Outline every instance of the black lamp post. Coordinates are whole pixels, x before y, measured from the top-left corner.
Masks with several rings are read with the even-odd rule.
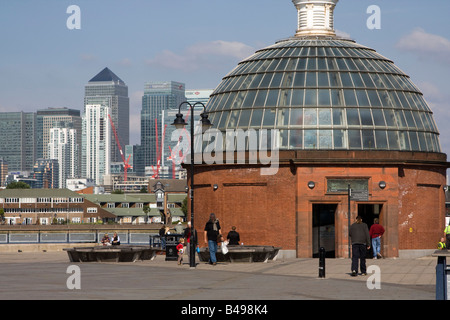
[[[194,232],[194,109],[196,105],[200,105],[203,107],[203,111],[200,116],[201,116],[202,133],[212,126],[208,118],[208,116],[205,112],[206,108],[203,103],[199,102],[192,104],[186,101],[179,104],[179,111],[177,115],[176,113],[176,118],[172,124],[178,129],[184,128],[187,124],[183,118],[183,114],[181,112],[181,106],[186,103],[190,109],[191,115],[190,133],[191,145],[190,152],[191,152],[190,175],[190,194],[191,206],[190,204],[191,212],[191,227],[190,250],[190,268],[196,268],[195,257]]]

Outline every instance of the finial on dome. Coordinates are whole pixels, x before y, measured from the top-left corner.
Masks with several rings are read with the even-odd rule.
[[[326,36],[335,36],[334,25],[334,8],[339,0],[292,0],[298,11],[298,28],[295,36],[325,35]]]

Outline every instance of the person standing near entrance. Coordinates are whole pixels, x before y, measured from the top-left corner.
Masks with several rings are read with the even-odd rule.
[[[444,231],[446,242],[446,247],[447,249],[450,248],[450,220],[449,223],[445,229]]]
[[[355,222],[350,226],[349,233],[349,237],[351,238],[352,248],[352,265],[351,263],[352,276],[356,276],[358,269],[358,261],[362,276],[363,275],[367,275],[366,270],[366,260],[367,250],[370,249],[370,236],[368,227],[366,223],[362,222],[361,216],[357,216]]]
[[[374,223],[370,228],[370,229],[369,233],[372,240],[373,257],[374,259],[381,258],[382,258],[382,256],[380,252],[381,248],[381,236],[384,234],[385,230],[383,226],[379,224],[379,220],[380,219],[376,218],[374,219]]]
[[[216,254],[217,250],[217,244],[218,238],[222,236],[220,224],[214,213],[212,213],[211,212],[209,221],[206,224],[204,230],[204,240],[208,245],[210,256],[210,264],[215,265],[217,264]]]

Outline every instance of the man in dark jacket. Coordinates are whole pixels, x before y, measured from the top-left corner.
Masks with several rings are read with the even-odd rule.
[[[356,276],[358,269],[358,261],[360,265],[361,274],[366,276],[366,259],[367,249],[370,249],[370,237],[369,230],[367,224],[362,222],[362,218],[359,216],[356,217],[356,222],[351,225],[349,231],[349,235],[351,239],[352,247],[352,263],[351,268],[352,272],[352,276]]]

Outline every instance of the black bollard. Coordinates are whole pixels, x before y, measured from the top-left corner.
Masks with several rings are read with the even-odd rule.
[[[319,250],[319,278],[325,278],[325,248],[321,247]]]

